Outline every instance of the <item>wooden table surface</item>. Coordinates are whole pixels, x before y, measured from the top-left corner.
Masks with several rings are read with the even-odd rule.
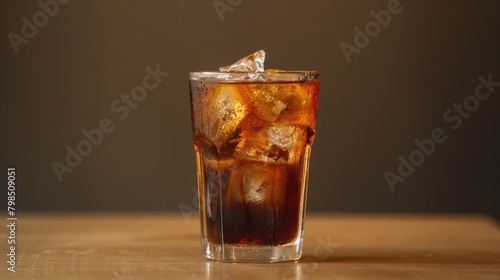
[[[16,232],[16,273],[7,271],[6,257],[7,251],[5,226],[0,232],[2,262],[0,274],[0,279],[91,279],[100,280],[199,279],[373,279],[500,279],[500,232],[497,223],[483,216],[335,215],[307,215],[305,224],[304,255],[300,261],[274,264],[222,263],[203,259],[200,252],[199,227],[196,217],[185,220],[179,215],[168,214],[128,213],[123,214],[25,214],[18,217]]]

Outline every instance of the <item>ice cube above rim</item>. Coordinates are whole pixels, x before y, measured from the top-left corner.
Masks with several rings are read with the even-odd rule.
[[[220,67],[218,71],[191,71],[188,77],[192,80],[196,80],[203,79],[209,82],[225,83],[244,82],[308,82],[320,79],[319,78],[319,72],[315,71],[293,71],[273,69],[264,70],[265,51],[261,50],[240,59],[232,64],[227,66]]]

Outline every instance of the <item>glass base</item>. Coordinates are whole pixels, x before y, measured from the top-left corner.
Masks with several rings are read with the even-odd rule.
[[[294,261],[300,259],[302,252],[302,240],[301,238],[294,243],[285,245],[272,246],[242,245],[213,245],[202,239],[202,254],[207,259],[228,262],[277,262]]]

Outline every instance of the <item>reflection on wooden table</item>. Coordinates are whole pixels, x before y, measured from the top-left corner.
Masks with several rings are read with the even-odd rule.
[[[5,260],[0,271],[0,279],[78,279],[135,280],[158,279],[340,279],[468,279],[500,279],[500,232],[496,223],[484,216],[458,215],[429,215],[425,216],[399,215],[307,215],[305,223],[304,254],[301,261],[271,264],[257,263],[224,263],[205,260],[201,257],[198,220],[194,217],[187,220],[176,214],[127,213],[123,214],[26,214],[18,216],[16,273],[8,272]],[[4,245],[7,235],[2,230],[2,255],[8,248]]]

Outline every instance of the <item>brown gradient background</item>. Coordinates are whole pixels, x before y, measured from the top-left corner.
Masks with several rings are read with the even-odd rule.
[[[500,22],[498,1],[401,1],[403,8],[368,46],[348,64],[339,47],[341,41],[353,44],[354,26],[363,27],[372,17],[369,11],[385,9],[388,1],[256,1],[245,0],[220,21],[210,1],[72,1],[63,7],[16,55],[7,37],[9,31],[21,35],[22,17],[31,18],[40,8],[36,1],[9,1],[0,2],[0,61],[1,124],[0,167],[4,176],[7,166],[17,166],[17,208],[21,211],[178,211],[178,204],[191,205],[196,184],[187,76],[189,70],[214,69],[260,49],[267,51],[267,68],[320,70],[322,76],[316,141],[313,150],[308,202],[308,211],[401,212],[464,212],[487,213],[500,218],[500,110],[500,87],[455,131],[443,120],[442,113],[474,92],[478,75],[493,74],[494,81],[500,81]],[[435,127],[444,128],[449,138],[402,184],[398,184],[392,193],[383,176],[386,169],[396,173],[398,154],[406,157],[415,148],[414,139],[428,138]],[[111,118],[116,127],[88,157],[59,183],[51,167],[53,161],[64,162],[66,145],[73,147],[84,137],[80,131],[96,128],[103,117]],[[110,109],[111,102],[141,83],[147,65],[157,65],[171,75],[122,121]],[[6,205],[6,189],[0,191],[1,205]]]

